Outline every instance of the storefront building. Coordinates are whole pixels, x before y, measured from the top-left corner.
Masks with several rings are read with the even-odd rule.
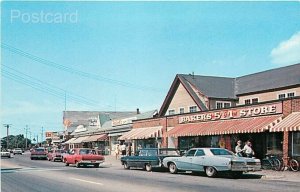
[[[298,156],[299,152],[299,139],[300,123],[295,118],[300,110],[300,64],[288,66],[235,78],[216,77],[192,75],[176,75],[168,93],[162,105],[157,118],[138,120],[133,122],[133,129],[143,129],[161,126],[160,133],[160,137],[155,137],[155,140],[159,139],[162,147],[176,147],[184,150],[193,147],[224,147],[233,151],[237,140],[247,141],[251,140],[257,157],[263,158],[266,153],[281,154],[286,158],[292,156]]]

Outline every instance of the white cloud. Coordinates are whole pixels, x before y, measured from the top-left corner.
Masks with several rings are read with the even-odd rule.
[[[284,65],[288,65],[293,64],[300,63],[300,31],[299,31],[293,35],[292,36],[290,39],[283,41],[276,47],[272,50],[270,55],[273,63],[275,64]]]

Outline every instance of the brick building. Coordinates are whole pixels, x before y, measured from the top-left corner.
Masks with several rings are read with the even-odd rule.
[[[299,120],[300,104],[300,64],[293,65],[270,70],[235,78],[205,76],[197,75],[189,75],[177,74],[159,111],[158,117],[134,121],[132,130],[124,135],[120,139],[133,141],[136,146],[151,147],[159,146],[166,147],[177,147],[181,149],[188,149],[192,147],[224,147],[232,150],[237,140],[247,141],[251,139],[257,157],[262,158],[267,153],[283,154],[285,157],[292,156],[296,157],[300,155],[300,124]]]

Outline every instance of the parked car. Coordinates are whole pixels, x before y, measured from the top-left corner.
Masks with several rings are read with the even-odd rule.
[[[64,160],[63,160],[66,166],[69,166],[70,164],[74,164],[77,166],[75,167],[80,167],[81,165],[85,166],[88,165],[92,165],[97,168],[98,168],[100,164],[104,162],[105,158],[101,155],[97,155],[96,151],[92,149],[86,148],[75,148],[70,150],[68,155],[64,156]]]
[[[130,167],[141,168],[146,169],[146,171],[152,171],[153,168],[163,168],[162,161],[165,157],[179,157],[180,155],[179,151],[175,149],[165,148],[157,149],[159,148],[151,148],[147,149],[142,149],[137,152],[135,156],[127,156],[121,157],[121,163],[124,167],[126,169],[130,169]]]
[[[10,151],[6,150],[8,149],[2,149],[1,147],[1,158],[4,157],[11,158],[11,154]]]
[[[47,157],[47,153],[45,149],[46,148],[40,147],[38,148],[36,148],[31,151],[31,155],[30,156],[31,160],[38,159],[45,159],[46,161]]]
[[[240,177],[244,172],[253,171],[257,171],[261,170],[261,163],[259,159],[240,157],[236,156],[233,152],[222,148],[193,148],[188,151],[184,156],[180,157],[168,157],[163,160],[163,165],[173,174],[179,171],[184,171],[205,172],[208,177],[215,177],[218,172],[227,172],[231,173],[235,177]]]
[[[18,154],[22,155],[22,153],[23,153],[21,148],[15,148],[14,150],[13,148],[13,153],[14,155]]]
[[[65,151],[61,149],[53,149],[49,151],[47,155],[47,159],[50,161],[63,161],[63,157],[62,154],[66,152]]]

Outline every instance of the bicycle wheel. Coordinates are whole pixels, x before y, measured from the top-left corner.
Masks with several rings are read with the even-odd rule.
[[[289,162],[290,168],[291,170],[296,172],[296,170],[297,172],[299,168],[299,164],[297,160],[293,159],[292,158]]]
[[[273,169],[277,171],[280,171],[282,167],[282,164],[280,160],[278,159],[273,159]]]

